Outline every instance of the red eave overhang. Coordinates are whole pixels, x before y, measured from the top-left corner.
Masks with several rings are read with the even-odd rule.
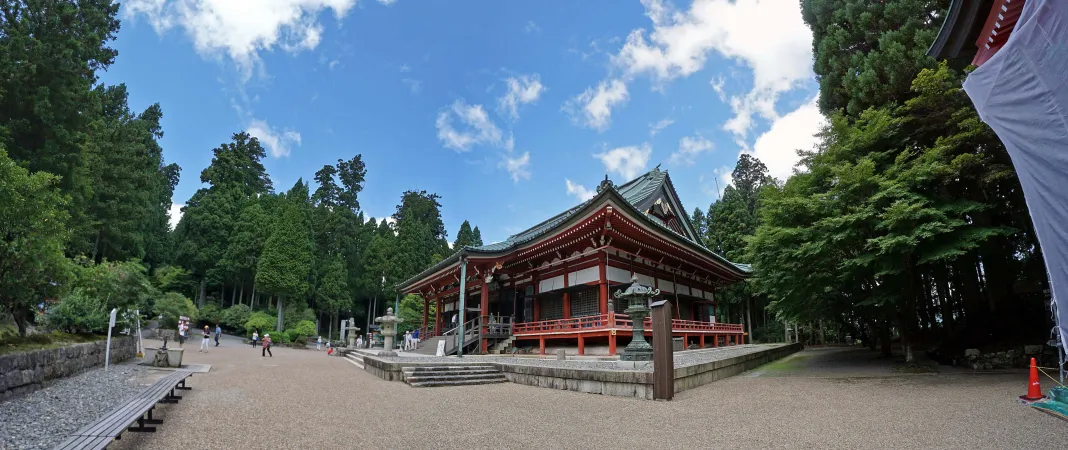
[[[995,0],[994,4],[983,28],[976,42],[978,51],[973,59],[972,64],[976,66],[980,66],[987,61],[1003,47],[1017,23],[1026,0]]]

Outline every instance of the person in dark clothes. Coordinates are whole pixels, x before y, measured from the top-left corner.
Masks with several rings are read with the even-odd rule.
[[[219,342],[220,336],[222,332],[220,325],[217,323],[215,329],[215,339],[214,337],[215,342],[215,346],[217,347],[219,346]]]

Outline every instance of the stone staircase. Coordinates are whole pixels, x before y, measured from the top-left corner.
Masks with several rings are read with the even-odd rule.
[[[491,365],[443,365],[440,366],[406,367],[402,369],[404,381],[413,387],[429,387],[475,385],[498,383],[508,381],[500,371]]]
[[[515,336],[511,336],[504,340],[499,342],[492,347],[489,351],[490,354],[500,354],[510,347],[515,340]]]
[[[364,355],[356,351],[350,351],[344,355],[344,359],[345,358],[360,369],[365,369],[364,362]]]
[[[435,356],[438,342],[445,338],[442,336],[436,336],[438,337],[433,337],[425,341],[419,343],[418,348],[410,352],[422,355]]]

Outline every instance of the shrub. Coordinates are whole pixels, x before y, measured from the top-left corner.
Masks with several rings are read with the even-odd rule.
[[[73,333],[102,333],[107,331],[109,318],[109,314],[104,301],[97,297],[90,295],[83,289],[75,289],[58,304],[50,309],[44,316],[46,327],[55,330]]]
[[[313,334],[314,332],[314,328],[315,314],[313,310],[307,307],[304,303],[295,300],[284,306],[283,325],[285,330],[296,328],[299,323],[303,321],[311,321],[313,324]]]
[[[155,313],[161,316],[160,326],[169,329],[173,329],[177,327],[178,317],[185,316],[189,317],[191,321],[195,321],[198,316],[198,311],[192,301],[181,294],[170,292],[157,299],[156,298],[153,309]]]
[[[239,332],[243,332],[246,328],[244,327],[251,317],[251,308],[247,305],[241,304],[237,304],[225,310],[222,315],[222,321],[225,326]]]
[[[223,315],[223,311],[216,303],[207,303],[199,309],[198,313],[199,323],[201,326],[208,325],[213,329],[216,324],[222,322]]]
[[[258,331],[262,334],[274,330],[277,321],[276,318],[269,315],[263,312],[258,311],[251,314],[249,318],[244,325],[245,330],[250,334],[254,331]]]
[[[300,335],[305,336],[314,336],[316,333],[316,327],[314,322],[309,320],[302,320],[291,330],[297,331]]]

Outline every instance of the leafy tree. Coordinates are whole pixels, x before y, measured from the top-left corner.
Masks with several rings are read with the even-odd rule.
[[[101,298],[87,294],[83,289],[75,289],[61,300],[58,305],[48,309],[44,317],[44,325],[49,329],[72,333],[106,333],[109,323],[109,310]]]
[[[45,299],[57,297],[70,276],[70,263],[62,256],[67,236],[65,227],[67,222],[66,199],[56,188],[57,180],[55,176],[42,172],[32,173],[17,165],[0,147],[0,200],[0,235],[0,309],[13,317],[21,335],[25,335],[28,326],[34,318],[33,309]]]
[[[706,239],[709,231],[708,226],[708,222],[705,214],[699,207],[695,207],[691,217],[691,221],[697,233],[699,240],[703,243],[707,245]]]
[[[308,289],[308,281],[312,258],[312,246],[308,218],[303,205],[307,198],[307,191],[302,182],[298,182],[287,194],[281,215],[275,222],[258,263],[256,278],[257,285],[264,291],[278,296],[278,317],[276,330],[283,330],[283,298],[304,296]]]
[[[161,318],[160,323],[161,327],[172,329],[176,327],[178,322],[179,317],[184,316],[189,317],[191,321],[195,321],[198,317],[198,310],[191,300],[181,294],[173,292],[168,292],[154,301],[153,309],[157,315]]]
[[[440,260],[449,254],[446,231],[441,217],[439,200],[440,196],[422,191],[408,191],[404,193],[393,217],[396,221],[396,241],[389,269],[386,274],[389,283],[396,284],[420,272],[436,260]]]
[[[893,103],[901,104],[911,96],[910,87],[913,79],[922,69],[935,67],[936,62],[925,54],[943,22],[942,16],[949,4],[949,0],[906,0],[875,2],[864,0],[801,0],[802,18],[813,31],[814,70],[820,85],[819,109],[826,114],[841,110],[853,118],[869,107],[878,107]]]
[[[246,333],[257,332],[262,333],[276,327],[276,318],[266,313],[259,311],[253,312],[248,320],[244,325]]]
[[[473,240],[472,245],[478,247],[476,246],[480,246],[484,245],[482,238],[481,233],[478,227],[476,225],[473,230]]]
[[[338,315],[341,309],[351,304],[351,291],[348,285],[348,276],[344,262],[340,255],[335,254],[325,259],[329,261],[322,276],[320,286],[316,292],[316,302],[319,312],[326,314],[330,322],[328,337],[333,337],[333,324],[338,322]]]
[[[465,220],[460,227],[453,245],[453,249],[457,251],[466,246],[477,246],[482,245],[480,233],[477,239],[475,234],[468,220]]]
[[[245,329],[245,325],[251,317],[251,309],[248,305],[242,304],[238,304],[224,310],[222,317],[222,321],[225,326],[239,332],[243,332]]]

